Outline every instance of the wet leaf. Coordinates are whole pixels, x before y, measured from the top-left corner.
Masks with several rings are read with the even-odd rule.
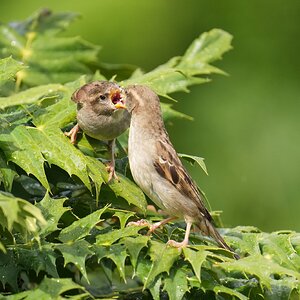
[[[139,235],[140,236],[132,237],[127,237],[122,239],[123,244],[124,243],[129,254],[131,263],[135,271],[137,264],[138,258],[141,250],[145,247],[146,247],[150,238],[149,236],[145,236]]]
[[[36,205],[41,211],[46,221],[46,225],[39,231],[42,236],[46,236],[51,233],[59,229],[57,226],[61,216],[67,211],[71,209],[63,206],[63,205],[66,200],[66,198],[56,199],[51,198],[47,192],[46,194],[42,200]]]
[[[203,263],[204,263],[209,252],[208,252],[204,250],[195,251],[189,248],[184,248],[183,251],[185,258],[191,265],[196,276],[200,283],[201,283],[201,268]]]
[[[137,236],[139,230],[145,227],[146,226],[129,226],[131,227],[126,227],[122,229],[116,229],[106,233],[97,235],[96,240],[96,245],[103,245],[107,246],[111,245],[115,242],[121,238],[132,236]]]
[[[80,219],[74,222],[69,226],[63,229],[60,233],[58,237],[60,241],[65,242],[72,242],[82,238],[88,235],[89,235],[90,231],[101,221],[100,218],[102,214],[106,211],[107,207],[104,207],[104,208],[96,211],[83,218]]]
[[[88,278],[86,270],[85,264],[87,257],[88,257],[94,254],[90,249],[90,245],[87,241],[83,240],[78,240],[73,243],[58,244],[54,247],[58,250],[59,250],[64,258],[64,263],[65,267],[68,263],[70,263],[74,264],[85,278],[88,282]]]
[[[159,242],[153,241],[151,241],[150,246],[149,254],[151,258],[152,263],[150,271],[144,284],[145,287],[148,287],[160,273],[165,272],[168,274],[170,269],[174,263],[178,258],[180,254],[180,250],[178,249]]]

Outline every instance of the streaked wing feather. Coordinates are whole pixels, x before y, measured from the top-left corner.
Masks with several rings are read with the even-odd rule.
[[[154,166],[159,175],[164,178],[168,181],[182,194],[187,197],[192,201],[194,201],[199,209],[200,213],[204,216],[210,221],[212,220],[211,215],[205,207],[198,189],[195,183],[190,176],[184,167],[177,154],[173,146],[167,137],[167,133],[164,139],[157,141],[157,151],[160,155],[158,159],[154,162]]]

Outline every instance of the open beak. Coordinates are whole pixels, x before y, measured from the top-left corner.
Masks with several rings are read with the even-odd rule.
[[[112,102],[116,109],[127,109],[127,108],[123,102],[124,102],[123,97],[124,97],[123,92],[122,90],[118,89],[114,90],[110,93],[110,98]]]
[[[121,102],[117,102],[119,103],[114,104],[115,108],[118,109],[127,109],[127,107]]]

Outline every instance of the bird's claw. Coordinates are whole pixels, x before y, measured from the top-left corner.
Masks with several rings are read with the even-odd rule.
[[[137,221],[132,221],[127,224],[127,227],[132,226],[146,226],[150,228],[151,226],[151,224],[146,220],[142,219]]]
[[[109,163],[106,167],[107,172],[109,173],[108,182],[112,182],[110,181],[115,180],[119,182],[120,182],[119,178],[116,173],[115,171],[115,167],[111,164]]]
[[[167,243],[167,245],[168,245],[172,247],[180,249],[186,247],[188,244],[188,242],[184,240],[181,242],[177,242],[173,240],[169,240]]]
[[[77,143],[76,142],[77,136],[77,134],[79,130],[80,129],[78,124],[77,124],[68,132],[64,132],[64,135],[70,137],[72,145],[73,144]]]

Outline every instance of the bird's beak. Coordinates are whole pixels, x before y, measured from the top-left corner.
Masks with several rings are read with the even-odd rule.
[[[124,103],[124,97],[125,97],[124,93],[122,89],[115,89],[117,90],[113,90],[110,94],[110,98],[112,102],[116,109],[127,109],[127,108]]]
[[[114,105],[116,109],[127,109],[127,107],[121,102],[119,102]]]

